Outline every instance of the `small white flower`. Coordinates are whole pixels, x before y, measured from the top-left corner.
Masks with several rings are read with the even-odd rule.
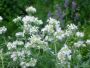
[[[62,31],[60,26],[58,25],[60,24],[56,24],[56,30],[57,32],[61,32]]]
[[[12,49],[12,46],[11,48],[12,44],[11,42],[8,42],[7,46],[8,50]]]
[[[0,34],[2,34],[6,32],[7,30],[8,29],[4,26],[2,27],[0,27]]]
[[[71,55],[70,55],[68,56],[67,56],[70,61],[71,59]]]
[[[26,54],[25,53],[24,51],[19,51],[21,52],[17,52],[18,57],[22,57]]]
[[[74,46],[79,48],[80,47],[82,46],[83,47],[87,46],[84,44],[84,41],[79,41],[75,43],[74,42]]]
[[[15,36],[18,37],[24,37],[24,33],[22,32],[17,32]]]
[[[21,17],[18,16],[17,18],[13,19],[13,22],[16,23],[20,21],[21,21]]]
[[[38,24],[43,24],[43,21],[42,20],[38,20]]]
[[[60,34],[62,35],[55,37],[62,41],[65,37],[65,34]]]
[[[89,39],[85,42],[89,45],[90,45],[90,41]]]
[[[76,35],[78,37],[84,37],[84,33],[80,32],[77,32]]]
[[[77,30],[77,26],[73,24],[69,24],[71,25],[67,25],[68,29],[71,30]]]
[[[12,45],[13,43],[13,47],[14,46],[18,45],[18,41],[16,40],[17,41],[13,41]]]
[[[61,41],[65,38],[65,34],[63,30],[59,31],[61,32],[55,32],[54,35],[57,39]]]
[[[24,42],[22,41],[16,41],[18,42],[17,45],[24,45]]]
[[[29,34],[31,34],[29,35],[34,34],[38,32],[38,27],[32,26],[34,27],[30,27]]]
[[[62,62],[60,63],[64,63],[65,59],[65,54],[61,52],[58,52],[57,58]]]
[[[25,64],[25,62],[21,62],[20,64],[21,66]]]
[[[41,39],[41,37],[34,35],[32,35],[30,39],[31,43],[35,43],[33,44],[37,43],[40,43]]]
[[[37,24],[39,25],[44,23],[42,22],[44,21],[36,19],[35,22]]]
[[[30,56],[31,55],[31,51],[29,50],[30,51],[26,50],[27,55]]]
[[[8,48],[8,50],[15,49],[16,49],[16,45],[14,41],[14,43],[8,42],[7,46]]]
[[[53,41],[53,37],[47,36],[45,37],[45,41],[49,41],[49,42]]]
[[[25,43],[25,47],[24,45],[25,48],[29,48],[31,43],[29,42]]]
[[[0,16],[0,22],[3,20],[2,16]]]
[[[31,67],[34,67],[36,65],[37,61],[37,59],[31,58],[30,62],[29,63]]]
[[[64,48],[63,46],[60,51],[62,51],[66,56],[67,54],[67,56],[71,54],[71,51],[66,44],[64,44]]]
[[[72,31],[68,30],[66,30],[65,33],[66,36],[68,37],[72,35],[74,33]]]
[[[28,7],[26,9],[27,14],[28,13],[36,13],[36,9],[32,6]]]
[[[23,33],[26,34],[30,33],[30,29],[32,26],[28,24],[28,25],[25,24],[23,28]]]
[[[55,19],[54,19],[50,17],[47,21],[48,22],[50,23],[48,24],[55,25],[57,24],[60,25],[60,22]]]
[[[13,60],[14,61],[18,60],[17,59],[17,52],[13,52],[11,55],[11,57]]]
[[[49,33],[49,34],[54,32],[54,29],[53,25],[46,25],[41,31],[45,33],[45,32]]]

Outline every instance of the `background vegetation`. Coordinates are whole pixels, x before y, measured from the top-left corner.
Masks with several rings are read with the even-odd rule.
[[[73,14],[78,13],[79,17],[78,21],[75,22],[73,21],[72,22],[77,24],[79,21],[83,26],[84,24],[86,31],[87,29],[89,30],[90,21],[89,20],[90,16],[89,11],[90,13],[90,0],[84,0],[86,1],[82,0],[69,0],[69,7],[65,8],[64,6],[65,0],[12,0],[13,1],[9,0],[0,0],[0,15],[3,16],[4,20],[2,24],[0,23],[0,27],[3,23],[5,26],[6,24],[9,30],[8,34],[9,33],[12,34],[11,32],[15,30],[16,30],[16,28],[15,24],[12,23],[12,19],[18,16],[19,14],[19,16],[23,15],[22,16],[26,14],[25,10],[24,9],[28,6],[32,5],[37,8],[37,11],[36,16],[40,16],[38,17],[43,19],[44,22],[45,20],[48,16],[48,13],[51,12],[53,16],[54,14],[55,16],[55,11],[57,10],[56,7],[58,5],[62,8],[62,12],[65,12],[66,14],[66,19],[64,19],[65,21],[74,20],[73,19],[75,15]],[[74,12],[70,9],[72,9],[72,1],[75,1],[76,3],[76,7],[77,5],[75,12]],[[86,30],[87,25],[88,27]],[[88,31],[87,31],[88,33],[90,32]],[[68,0],[66,0],[67,2]],[[60,15],[59,13],[58,15]],[[11,28],[13,29],[10,29]]]

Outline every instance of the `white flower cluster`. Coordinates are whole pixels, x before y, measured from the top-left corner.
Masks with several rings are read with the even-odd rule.
[[[49,39],[46,40],[51,39],[53,40],[54,38],[54,36],[59,39],[61,40],[62,39],[65,37],[64,31],[62,29],[61,31],[60,22],[52,18],[50,18],[47,20],[48,24],[41,30],[43,33],[43,34],[47,34],[48,36],[45,37]]]
[[[38,31],[38,26],[35,26],[35,25],[39,25],[43,24],[42,20],[38,20],[38,18],[33,16],[26,16],[22,18],[23,24],[23,29],[24,27],[23,31],[24,29],[24,33],[29,33],[30,34],[39,32]],[[34,26],[33,25],[34,23]]]
[[[66,44],[64,44],[64,48],[63,46],[59,52],[58,53],[57,55],[58,59],[62,62],[60,63],[64,63],[65,65],[66,60],[71,60],[71,54],[72,52],[71,51]]]
[[[36,64],[37,61],[35,58],[30,58],[31,55],[33,55],[31,54],[31,50],[29,49],[24,48],[25,45],[23,41],[17,41],[17,40],[12,42],[8,42],[7,47],[8,47],[8,49],[10,52],[11,57],[13,59],[13,61],[18,61],[19,58],[19,62],[22,68],[27,68],[27,67],[31,66],[31,67],[34,67]],[[25,58],[25,57],[29,57],[30,61],[28,61],[28,59]],[[22,47],[23,47],[23,48]],[[28,61],[28,62],[27,61]]]
[[[36,65],[37,59],[32,58],[31,57],[30,62],[26,62],[22,61],[20,64],[20,65],[22,68],[26,68],[30,66],[33,67]]]
[[[0,34],[2,34],[6,32],[7,30],[8,29],[4,26],[2,27],[0,27]]]
[[[28,48],[26,48],[26,44],[27,42],[24,44],[24,42],[22,41],[17,40],[12,42],[9,42],[7,43],[7,47],[10,52],[11,57],[13,59],[13,61],[18,61],[19,58],[19,61],[22,68],[26,68],[30,66],[33,67],[36,65],[37,60],[33,58],[31,58],[31,60],[29,62],[28,59],[26,59],[25,57],[29,57],[29,60],[32,54],[31,54],[31,50],[29,49],[28,48],[30,48],[30,46],[28,46]],[[35,41],[33,40],[33,42]],[[33,46],[32,44],[31,46]],[[23,62],[24,62],[24,65]],[[30,45],[31,43],[29,45]],[[28,44],[27,44],[28,45]],[[27,61],[28,61],[28,62]]]
[[[84,42],[85,41],[77,41],[79,42],[75,42],[74,45],[74,46],[78,48],[81,47],[85,47],[86,46]]]
[[[36,11],[37,10],[33,7],[31,6],[27,8],[26,7],[26,12],[29,13],[35,13]]]
[[[67,25],[68,29],[71,30],[76,30],[77,28],[78,27],[73,24],[69,24],[71,25]]]
[[[36,17],[29,15],[27,15],[23,17],[18,16],[17,18],[13,19],[13,23],[14,21],[17,25],[20,21],[21,24],[21,21],[23,25],[21,25],[22,31],[23,32],[18,32],[15,34],[16,38],[17,36],[16,41],[10,42],[7,43],[7,47],[10,52],[11,57],[13,60],[14,61],[18,61],[19,58],[19,62],[22,68],[33,67],[36,65],[37,59],[31,56],[32,54],[32,50],[31,49],[33,48],[41,50],[39,49],[41,49],[45,51],[48,49],[48,43],[42,39],[41,34],[39,28],[40,25],[43,24],[42,20],[40,20]],[[36,9],[32,7],[30,7],[25,10],[29,13],[35,13],[36,11]],[[29,59],[29,60],[26,58],[27,56]]]
[[[40,39],[42,38],[40,36],[32,35],[30,39],[29,37],[29,42],[28,42],[25,44],[25,48],[34,48],[46,50],[48,47],[47,42],[46,42]]]
[[[17,41],[9,42],[7,44],[8,50],[15,49],[17,49],[15,48],[19,45],[24,45],[24,43],[25,42],[21,41],[15,40]]]
[[[71,54],[72,52],[69,47],[69,45],[70,44],[66,45],[68,40],[68,38],[69,40],[70,38],[70,42],[68,42],[69,44],[72,41],[73,41],[73,40],[72,39],[71,41],[72,37],[76,37],[74,38],[78,40],[74,40],[74,41],[77,41],[77,42],[73,42],[72,48],[73,47],[79,47],[77,48],[84,46],[86,46],[83,40],[81,42],[80,39],[82,39],[84,37],[84,33],[82,32],[77,31],[77,29],[78,29],[76,25],[72,24],[67,25],[65,29],[62,29],[61,25],[59,24],[61,24],[58,20],[51,18],[51,17],[47,20],[48,24],[46,24],[44,28],[40,29],[39,25],[40,26],[42,24],[43,24],[42,20],[39,20],[38,17],[35,17],[31,15],[31,14],[36,12],[36,9],[31,6],[31,7],[26,8],[26,12],[30,14],[28,15],[27,15],[23,17],[18,17],[13,20],[16,24],[18,21],[18,24],[20,20],[21,21],[20,24],[22,21],[21,29],[22,27],[22,32],[18,32],[15,34],[16,38],[17,36],[16,41],[10,42],[8,42],[7,47],[10,52],[10,55],[14,62],[15,61],[19,60],[19,62],[22,68],[33,67],[36,65],[38,58],[34,58],[37,56],[34,56],[33,53],[32,48],[33,50],[35,49],[37,50],[50,51],[50,53],[54,53],[54,51],[50,49],[54,49],[50,47],[49,46],[50,43],[48,42],[53,42],[51,43],[57,42],[61,44],[60,42],[63,40],[66,43],[62,43],[64,44],[64,47],[61,48],[59,52],[58,52],[56,57],[60,60],[61,63],[65,63],[68,59],[70,62],[71,58],[72,54]],[[89,44],[90,44],[90,40],[87,40],[86,43]],[[0,31],[1,32],[3,32],[3,34],[6,30],[1,29],[4,31]],[[33,57],[31,56],[33,55]]]
[[[17,18],[13,19],[13,22],[16,23],[21,21],[21,17],[18,16]]]
[[[29,59],[31,60],[27,62],[27,60],[25,58],[27,55],[28,57],[31,55],[31,52],[26,50],[21,50],[23,51],[12,52],[11,57],[13,60],[13,61],[17,61],[19,59],[21,61],[19,61],[22,68],[26,68],[30,66],[33,67],[36,65],[37,60],[33,58],[30,59],[29,57]]]
[[[48,24],[42,29],[43,34],[46,34],[50,36],[58,39],[59,40],[63,40],[65,38],[70,36],[74,34],[77,29],[78,29],[76,25],[72,24],[67,25],[67,29],[66,30],[62,30],[61,25],[60,27],[60,22],[52,18],[50,18],[47,20]]]
[[[69,37],[70,38],[71,38],[75,36],[76,38],[80,38],[80,39],[84,37],[84,33],[82,32],[77,31],[78,27],[76,25],[72,24],[67,25],[66,29],[62,29],[60,25],[60,22],[52,18],[50,18],[47,20],[48,24],[41,30],[42,32],[45,36],[45,40],[48,41],[53,41],[51,42],[58,40],[62,41],[63,40],[67,41]],[[71,54],[72,52],[71,51],[65,43],[64,47],[62,47],[60,51],[59,51],[57,56],[61,63],[64,63],[68,60],[66,59],[70,60],[72,55]],[[74,45],[72,46],[77,47],[79,48],[80,47],[85,47],[86,46],[84,42],[85,41],[80,41],[73,43]]]
[[[33,16],[25,16],[26,17],[23,17],[22,21],[23,21],[25,25],[26,23],[26,25],[34,22],[37,18],[36,18]]]
[[[0,35],[6,32],[7,30],[8,29],[4,26],[3,26],[1,27],[0,28]],[[2,16],[0,16],[0,23],[3,19]]]
[[[80,32],[76,32],[76,36],[79,37],[84,37],[84,33]]]
[[[58,32],[59,28],[62,29],[59,27],[60,23],[60,22],[52,18],[50,18],[47,20],[48,24],[42,29],[42,32],[46,33],[47,32],[49,34],[51,34],[55,32],[55,28]]]
[[[18,60],[18,57],[21,61],[19,62],[23,62],[22,61],[25,57],[26,55],[29,56],[31,55],[31,52],[26,50],[21,50],[23,51],[12,52],[11,57],[13,60],[14,61]]]

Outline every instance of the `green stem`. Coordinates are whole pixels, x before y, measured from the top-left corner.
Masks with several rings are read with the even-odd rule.
[[[58,68],[57,64],[58,66],[57,62],[58,64],[57,54],[57,49],[56,45],[56,41],[55,39],[54,46],[55,51],[56,61],[56,65],[55,63],[56,67],[57,68]]]
[[[2,68],[4,68],[4,64],[2,52],[1,51],[1,56]]]

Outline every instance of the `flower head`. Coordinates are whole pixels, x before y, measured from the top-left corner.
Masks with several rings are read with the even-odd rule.
[[[2,27],[0,27],[0,34],[2,34],[6,32],[7,30],[8,29],[4,26]]]
[[[89,39],[85,42],[89,45],[90,45],[90,41]]]
[[[63,46],[60,51],[59,51],[57,56],[58,58],[61,62],[61,63],[65,63],[66,59],[70,60],[71,58],[71,54],[72,52],[71,51],[66,44],[64,44],[64,48]]]
[[[21,21],[21,17],[18,16],[17,18],[13,19],[13,22],[16,23],[20,21]]]
[[[80,32],[77,32],[76,35],[78,37],[84,37],[84,33]]]
[[[36,11],[36,10],[33,6],[29,6],[31,7],[26,8],[26,12],[29,13],[35,13]]]
[[[69,24],[71,25],[67,25],[68,29],[71,30],[76,30],[77,28],[77,26],[73,24]]]
[[[15,36],[18,37],[24,37],[24,33],[22,32],[17,32]]]
[[[74,46],[78,48],[81,47],[85,47],[86,45],[85,46],[84,41],[79,41],[75,43],[74,42]]]

